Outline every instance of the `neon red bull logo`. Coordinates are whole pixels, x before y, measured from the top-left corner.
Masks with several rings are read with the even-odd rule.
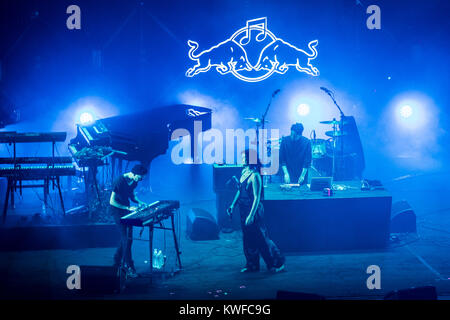
[[[186,77],[193,77],[201,73],[207,72],[214,68],[220,75],[225,75],[230,73],[240,80],[251,82],[258,82],[266,79],[275,73],[284,74],[291,68],[299,72],[303,72],[312,76],[319,76],[319,70],[311,64],[312,60],[316,59],[318,53],[316,48],[318,44],[318,40],[309,41],[307,51],[302,50],[280,38],[277,38],[271,31],[267,29],[267,17],[262,18],[254,19],[246,21],[246,26],[238,30],[228,39],[202,52],[198,52],[199,44],[194,41],[188,40],[188,44],[190,48],[188,55],[190,59],[196,62],[196,65],[188,69],[186,73]]]

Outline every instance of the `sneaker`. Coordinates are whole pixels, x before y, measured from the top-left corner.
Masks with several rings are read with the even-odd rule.
[[[276,267],[272,267],[269,271],[273,273],[277,273],[281,272],[285,270],[285,264],[280,265],[282,266]]]
[[[126,274],[127,278],[137,278],[138,276],[138,274],[137,274],[135,269],[132,267],[128,267],[126,271]]]
[[[239,271],[242,273],[250,273],[259,272],[259,269],[257,268],[253,268],[245,267]]]

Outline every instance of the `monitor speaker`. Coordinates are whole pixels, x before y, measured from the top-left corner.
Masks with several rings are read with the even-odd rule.
[[[188,212],[187,221],[187,236],[192,240],[214,240],[219,239],[219,228],[215,218],[208,212],[202,209],[198,208],[193,208]]]
[[[411,207],[408,202],[403,200],[393,203],[391,212],[390,233],[416,233],[416,215]]]

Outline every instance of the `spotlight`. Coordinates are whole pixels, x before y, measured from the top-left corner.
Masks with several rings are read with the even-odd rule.
[[[304,103],[300,104],[297,108],[297,113],[301,116],[305,116],[309,114],[310,110],[310,108],[308,104],[305,104]]]
[[[413,110],[411,106],[409,105],[405,105],[400,108],[400,113],[401,117],[405,118],[410,118],[412,116],[413,112]]]
[[[91,124],[94,120],[94,116],[89,112],[83,112],[80,116],[79,120],[82,125],[87,125]]]

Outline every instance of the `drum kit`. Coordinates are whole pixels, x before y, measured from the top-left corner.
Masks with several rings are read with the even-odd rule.
[[[347,134],[343,129],[346,123],[334,119],[330,121],[320,121],[321,124],[330,125],[332,126],[332,130],[326,131],[325,134],[326,136],[331,137],[327,140],[319,139],[315,139],[315,138],[311,140],[312,150],[312,167],[316,169],[322,175],[330,176],[334,177],[335,173],[336,163],[336,159],[338,155],[337,144],[339,140]],[[343,145],[341,142],[341,146]]]

